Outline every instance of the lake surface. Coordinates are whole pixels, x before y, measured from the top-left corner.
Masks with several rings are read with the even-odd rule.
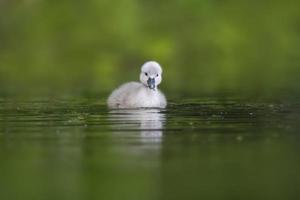
[[[168,200],[179,199],[226,199],[230,200],[239,199],[278,199],[283,200],[300,199],[300,104],[294,103],[245,101],[234,99],[201,98],[171,102],[168,108],[163,110],[152,109],[136,110],[108,110],[103,102],[95,99],[69,100],[26,100],[0,99],[0,200],[66,199],[141,200],[164,199]]]

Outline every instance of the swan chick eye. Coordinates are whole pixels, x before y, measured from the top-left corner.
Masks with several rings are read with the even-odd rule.
[[[148,73],[145,73],[146,76],[148,76]]]
[[[158,77],[160,75],[158,74],[155,76]]]

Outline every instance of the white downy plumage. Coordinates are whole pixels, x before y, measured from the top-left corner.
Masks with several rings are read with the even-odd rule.
[[[157,62],[153,61],[149,61],[144,64],[141,69],[140,82],[133,82],[125,83],[115,90],[112,93],[109,97],[107,103],[109,108],[115,109],[119,108],[123,109],[130,108],[164,108],[168,105],[165,96],[161,91],[156,88],[161,83],[162,79],[162,71],[161,67]]]

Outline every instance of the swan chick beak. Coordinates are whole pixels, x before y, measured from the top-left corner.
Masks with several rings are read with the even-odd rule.
[[[147,82],[149,88],[153,90],[155,90],[155,79],[153,78],[149,78]]]

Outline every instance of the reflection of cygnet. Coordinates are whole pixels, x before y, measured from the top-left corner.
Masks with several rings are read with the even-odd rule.
[[[131,110],[127,110],[121,109],[123,110],[113,110],[109,112],[109,119],[112,123],[113,130],[139,130],[141,138],[140,138],[143,143],[147,143],[151,142],[160,143],[162,138],[162,130],[164,127],[165,118],[165,114],[161,113],[159,109],[149,109]]]
[[[162,70],[160,66],[157,62],[151,61],[145,63],[142,67],[140,77],[140,83],[134,82],[127,83],[121,86],[112,93],[108,99],[108,107],[111,108],[165,108],[167,104],[164,94],[157,89],[157,86],[161,83],[162,79]]]

